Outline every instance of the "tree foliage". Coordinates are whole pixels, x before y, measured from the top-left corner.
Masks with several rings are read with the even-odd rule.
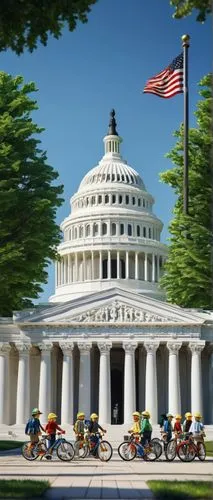
[[[196,113],[197,127],[189,129],[189,216],[183,215],[183,126],[174,134],[177,138],[176,146],[167,154],[175,167],[160,174],[161,180],[172,187],[177,196],[177,200],[174,209],[174,217],[169,228],[171,235],[168,259],[165,265],[165,273],[162,278],[161,285],[166,291],[168,301],[186,307],[192,307],[208,309],[213,308],[212,255],[213,234],[212,217],[212,183],[213,179],[212,158],[212,79],[210,74],[201,79],[199,93],[203,99],[198,101]]]
[[[195,19],[199,22],[204,22],[206,19],[207,15],[211,13],[212,11],[212,1],[210,0],[170,0],[170,4],[175,7],[175,12],[173,16],[174,18],[179,19],[187,16],[191,14],[194,9],[198,11],[197,18]]]
[[[87,14],[91,11],[90,6],[98,0],[5,0],[1,0],[0,5],[0,51],[10,48],[18,54],[21,54],[26,47],[32,52],[35,48],[36,50],[38,39],[43,45],[47,45],[48,37],[49,33],[58,39],[61,36],[64,25],[68,26],[69,31],[74,31],[76,27],[78,20],[84,23],[87,22]]]
[[[13,310],[22,308],[31,305],[31,298],[35,299],[42,290],[41,283],[47,282],[47,276],[46,267],[51,259],[56,258],[56,247],[60,240],[60,228],[55,224],[56,211],[63,201],[60,196],[64,187],[56,185],[57,173],[53,168],[46,163],[46,153],[39,148],[40,141],[36,136],[44,130],[32,122],[31,113],[38,108],[35,101],[28,96],[36,90],[34,83],[24,84],[21,76],[14,77],[0,71],[0,315],[7,316],[11,314]]]

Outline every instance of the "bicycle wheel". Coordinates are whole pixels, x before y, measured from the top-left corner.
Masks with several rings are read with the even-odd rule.
[[[200,442],[197,442],[197,455],[200,461],[204,461],[206,457],[206,449],[205,445],[202,441],[198,441]]]
[[[144,447],[144,452],[145,452],[142,458],[145,460],[151,461],[155,461],[157,458],[157,454],[155,450],[155,442],[153,445],[151,441],[147,446]]]
[[[157,458],[157,459],[161,456],[163,452],[163,448],[161,442],[158,438],[154,438],[149,442],[153,445]]]
[[[196,448],[193,443],[181,443],[179,447],[178,445],[177,452],[178,456],[181,461],[184,462],[190,462],[194,460],[196,455]]]
[[[137,453],[137,449],[134,443],[128,442],[124,441],[126,442],[121,443],[118,448],[118,453],[121,458],[125,461],[130,461],[134,459],[136,457]]]
[[[75,442],[74,445],[75,456],[80,459],[86,458],[89,454],[90,451],[88,443]]]
[[[31,446],[30,447],[31,443],[30,441],[24,443],[21,449],[22,456],[27,460],[30,461],[36,460],[38,458],[39,454],[38,449],[36,445],[32,447]]]
[[[108,461],[111,459],[113,451],[112,448],[111,444],[107,441],[101,441],[98,445],[97,450],[97,454],[100,460],[103,461],[107,462]]]
[[[165,448],[165,456],[167,461],[173,461],[175,459],[176,455],[177,443],[175,439],[171,439],[167,444],[167,446]]]
[[[75,453],[73,445],[69,442],[67,441],[63,441],[57,446],[56,451],[57,455],[60,460],[65,461],[71,461],[74,457]]]

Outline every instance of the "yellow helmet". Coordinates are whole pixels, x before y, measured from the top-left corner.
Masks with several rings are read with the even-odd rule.
[[[183,417],[179,414],[175,414],[177,415],[175,416],[176,420],[181,420],[182,418]]]
[[[136,416],[140,417],[140,413],[137,411],[136,411],[132,413],[132,416]]]
[[[77,418],[81,417],[85,417],[85,413],[83,412],[78,412],[77,414]]]
[[[90,419],[94,419],[98,418],[98,415],[96,413],[92,413],[90,416]]]
[[[200,418],[201,420],[202,417],[200,413],[201,412],[195,412],[194,417],[196,418]]]
[[[186,412],[185,415],[186,418],[191,417],[192,417],[192,414],[190,412]]]
[[[57,415],[56,414],[51,412],[51,413],[48,414],[48,420],[57,418]]]
[[[146,410],[145,409],[142,413],[142,416],[150,418],[150,412]]]

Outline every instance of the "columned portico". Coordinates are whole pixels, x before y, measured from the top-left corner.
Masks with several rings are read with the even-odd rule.
[[[86,417],[88,418],[91,410],[90,406],[91,402],[91,362],[90,351],[92,347],[92,343],[85,343],[81,342],[83,343],[78,343],[78,347],[80,352],[80,358],[79,381],[79,402],[78,406],[80,411],[85,412]]]

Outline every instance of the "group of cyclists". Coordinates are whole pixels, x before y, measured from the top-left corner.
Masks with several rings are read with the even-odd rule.
[[[74,445],[70,443],[63,438],[57,439],[56,434],[62,435],[66,432],[57,424],[57,416],[54,412],[49,413],[47,424],[43,426],[40,421],[40,415],[43,413],[37,408],[33,408],[31,417],[28,421],[25,428],[25,432],[29,437],[29,442],[25,443],[23,456],[28,459],[33,459],[39,456],[45,456],[48,460],[52,458],[53,450],[55,449],[59,458],[63,460],[71,460],[75,455],[80,458],[83,458],[89,454],[96,458],[107,461],[112,457],[112,446],[106,441],[102,441],[102,437],[107,431],[99,423],[97,413],[92,413],[89,420],[86,420],[84,412],[79,411],[73,428],[75,436],[75,441]],[[129,460],[138,455],[150,459],[153,455],[153,460],[159,457],[163,450],[162,441],[164,444],[164,451],[170,449],[176,450],[176,442],[186,442],[193,439],[196,442],[203,442],[204,430],[201,414],[197,412],[193,415],[189,412],[185,412],[185,418],[182,425],[182,416],[178,414],[174,416],[170,413],[160,415],[160,421],[161,441],[157,438],[152,439],[152,426],[150,420],[151,416],[149,410],[145,410],[141,412],[135,410],[132,415],[133,419],[132,426],[128,431],[130,438],[120,445],[118,449],[119,455],[125,460]],[[131,458],[127,453],[127,448],[129,454],[130,448],[126,441],[131,442]],[[43,430],[43,441],[39,440]]]

